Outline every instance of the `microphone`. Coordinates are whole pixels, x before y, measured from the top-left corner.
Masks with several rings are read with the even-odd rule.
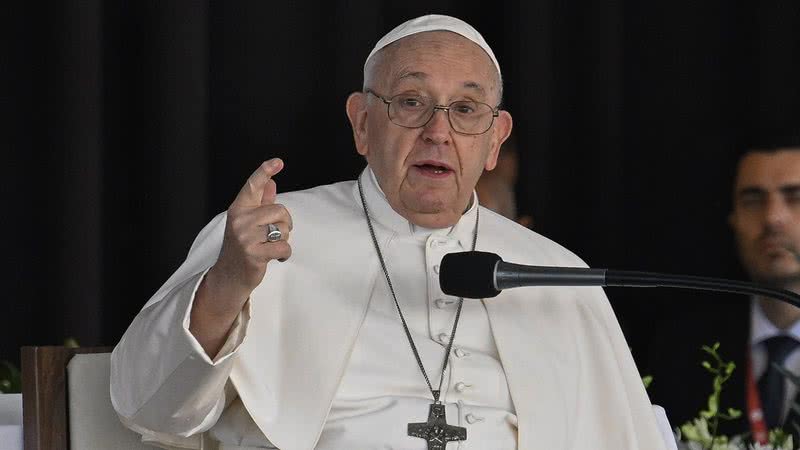
[[[615,270],[609,269],[542,266],[529,266],[504,262],[497,254],[477,251],[445,254],[440,265],[440,287],[445,294],[460,297],[477,299],[495,297],[504,289],[528,286],[590,286],[613,287],[665,287],[724,292],[768,297],[800,307],[800,295],[787,290],[773,288],[743,281],[705,277],[648,272]]]

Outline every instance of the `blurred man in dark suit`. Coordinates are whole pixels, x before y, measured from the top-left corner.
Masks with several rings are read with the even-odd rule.
[[[755,297],[749,302],[734,298],[728,303],[705,299],[681,309],[680,316],[665,322],[654,332],[656,344],[650,349],[649,371],[656,377],[651,394],[654,401],[665,406],[673,424],[680,424],[696,416],[711,390],[711,375],[700,367],[700,355],[696,350],[703,344],[722,343],[720,351],[725,359],[734,361],[738,367],[722,392],[722,408],[732,407],[742,410],[742,418],[723,425],[726,433],[754,432],[754,439],[761,440],[766,430],[783,426],[786,431],[793,431],[792,422],[800,422],[790,408],[798,393],[796,386],[783,376],[774,365],[779,365],[794,373],[800,373],[800,309],[768,298]],[[800,245],[800,141],[789,139],[776,146],[753,146],[739,158],[732,194],[732,209],[728,220],[735,237],[742,266],[753,281],[774,287],[800,292],[800,263],[797,256]]]

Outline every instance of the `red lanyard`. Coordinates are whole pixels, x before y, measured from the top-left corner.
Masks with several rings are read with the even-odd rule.
[[[768,444],[768,429],[764,417],[759,392],[755,380],[750,353],[748,351],[746,374],[747,398],[747,415],[752,432],[753,440],[761,444]]]

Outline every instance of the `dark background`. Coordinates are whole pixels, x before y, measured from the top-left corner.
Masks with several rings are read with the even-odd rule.
[[[287,163],[277,182],[281,191],[354,178],[364,164],[354,150],[343,103],[351,91],[360,89],[363,60],[379,37],[405,19],[432,12],[456,15],[475,25],[492,45],[505,72],[505,106],[515,118],[514,132],[521,147],[520,211],[534,215],[536,230],[568,246],[594,266],[740,277],[726,220],[734,153],[755,136],[762,138],[797,123],[800,100],[800,1],[734,2],[726,0],[633,2],[535,0],[524,2],[403,1],[235,2],[110,0],[106,1],[17,2],[0,10],[0,73],[2,200],[0,359],[16,360],[19,345],[60,344],[65,337],[75,337],[82,345],[114,345],[140,307],[182,261],[195,234],[215,214],[225,209],[247,176],[264,159],[280,155]],[[613,291],[608,291],[638,360],[646,357],[651,326],[666,310],[682,307],[680,291]]]

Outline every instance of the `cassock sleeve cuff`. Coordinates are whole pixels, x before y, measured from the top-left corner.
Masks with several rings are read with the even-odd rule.
[[[225,342],[213,359],[205,351],[189,329],[191,312],[197,290],[204,279],[209,269],[206,269],[198,279],[193,289],[188,303],[182,314],[182,325],[183,333],[190,347],[192,353],[197,357],[209,365],[214,366],[220,365],[235,355],[244,340],[249,323],[252,311],[250,299],[248,299],[232,325]]]

